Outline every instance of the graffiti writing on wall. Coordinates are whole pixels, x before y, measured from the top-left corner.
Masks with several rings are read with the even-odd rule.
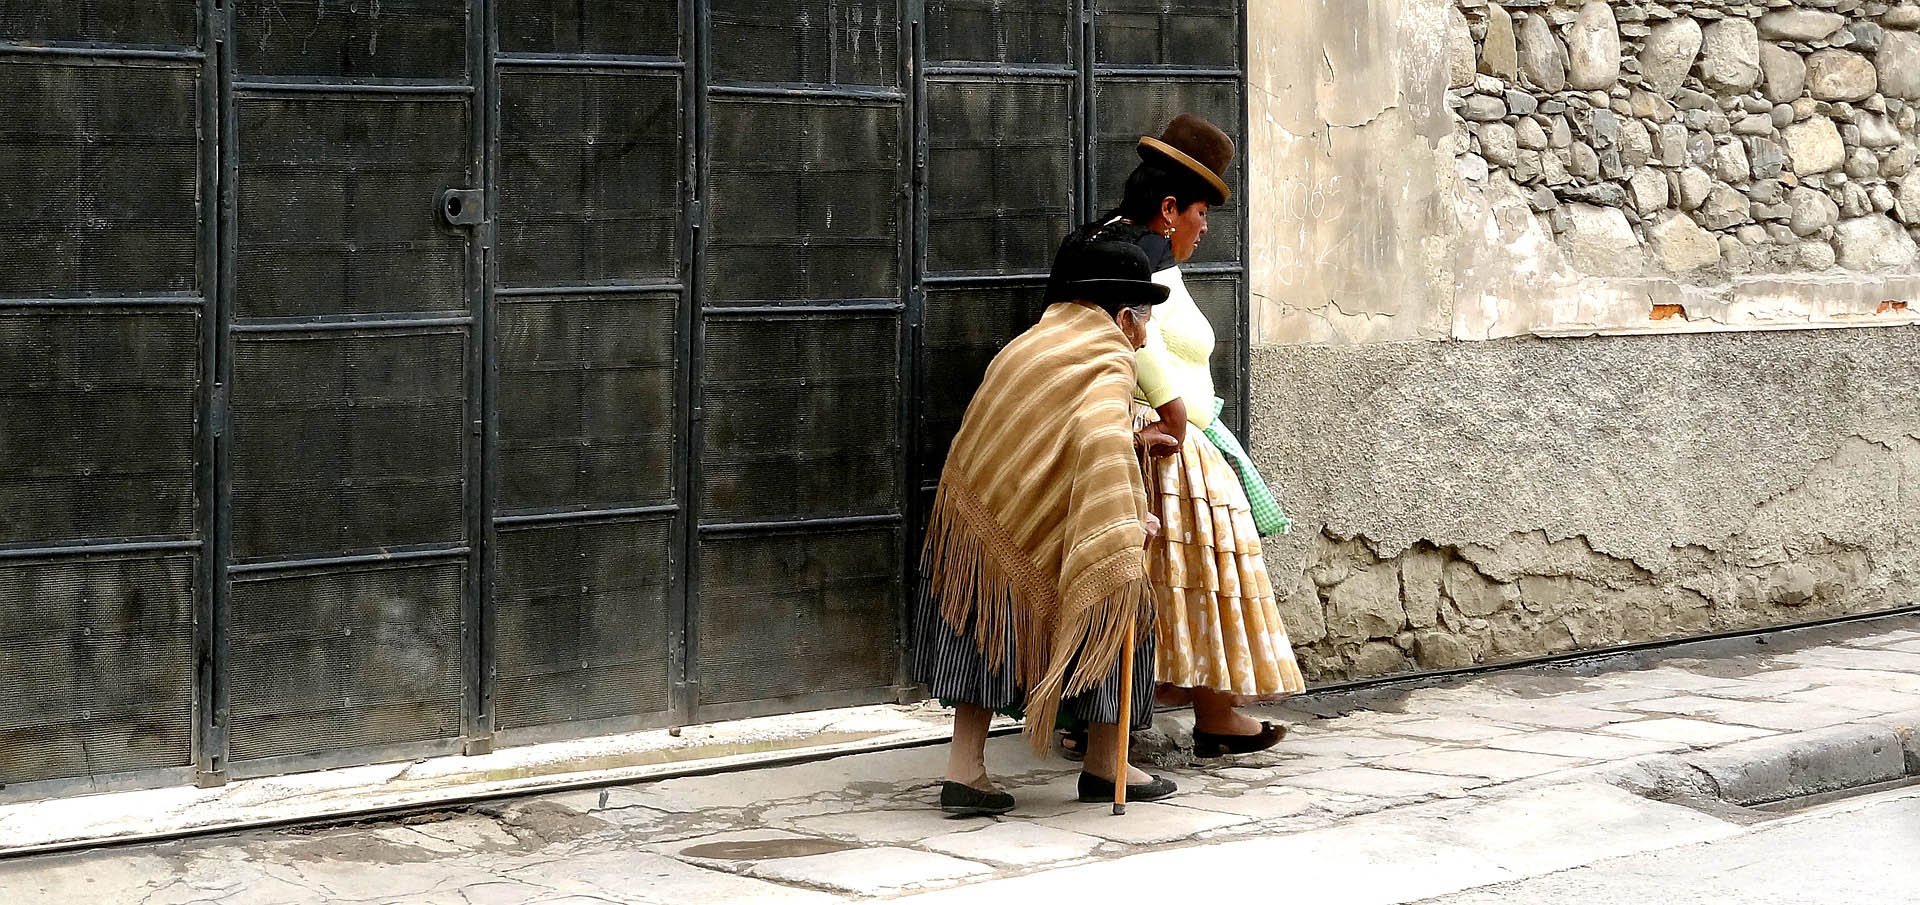
[[[1307,282],[1313,273],[1339,266],[1344,255],[1339,243],[1325,238],[1339,234],[1339,222],[1345,215],[1343,176],[1308,172],[1284,178],[1271,201],[1274,211],[1273,227],[1278,239],[1274,247],[1274,278],[1281,287],[1290,287]]]

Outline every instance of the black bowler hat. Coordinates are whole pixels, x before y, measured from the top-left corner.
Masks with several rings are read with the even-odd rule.
[[[1050,274],[1045,298],[1048,303],[1080,300],[1125,307],[1160,304],[1170,296],[1170,288],[1152,281],[1152,268],[1146,253],[1133,243],[1116,238],[1101,238],[1097,232],[1082,229],[1069,236],[1059,249]]]

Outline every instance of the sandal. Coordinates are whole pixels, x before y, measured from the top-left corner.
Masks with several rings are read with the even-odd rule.
[[[1059,746],[1063,757],[1068,760],[1078,762],[1084,759],[1088,744],[1088,737],[1086,727],[1058,729],[1058,736]]]

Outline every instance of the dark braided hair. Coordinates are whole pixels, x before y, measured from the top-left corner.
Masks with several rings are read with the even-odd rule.
[[[1175,168],[1150,160],[1143,160],[1129,175],[1125,184],[1122,201],[1108,216],[1120,216],[1144,226],[1159,216],[1163,199],[1173,197],[1178,208],[1184,211],[1195,203],[1212,199],[1216,191],[1199,176],[1183,168]]]

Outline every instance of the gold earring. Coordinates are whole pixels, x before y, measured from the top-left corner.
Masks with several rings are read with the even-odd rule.
[[[1176,227],[1169,225],[1164,235],[1164,237],[1170,240],[1173,238],[1176,232]]]

